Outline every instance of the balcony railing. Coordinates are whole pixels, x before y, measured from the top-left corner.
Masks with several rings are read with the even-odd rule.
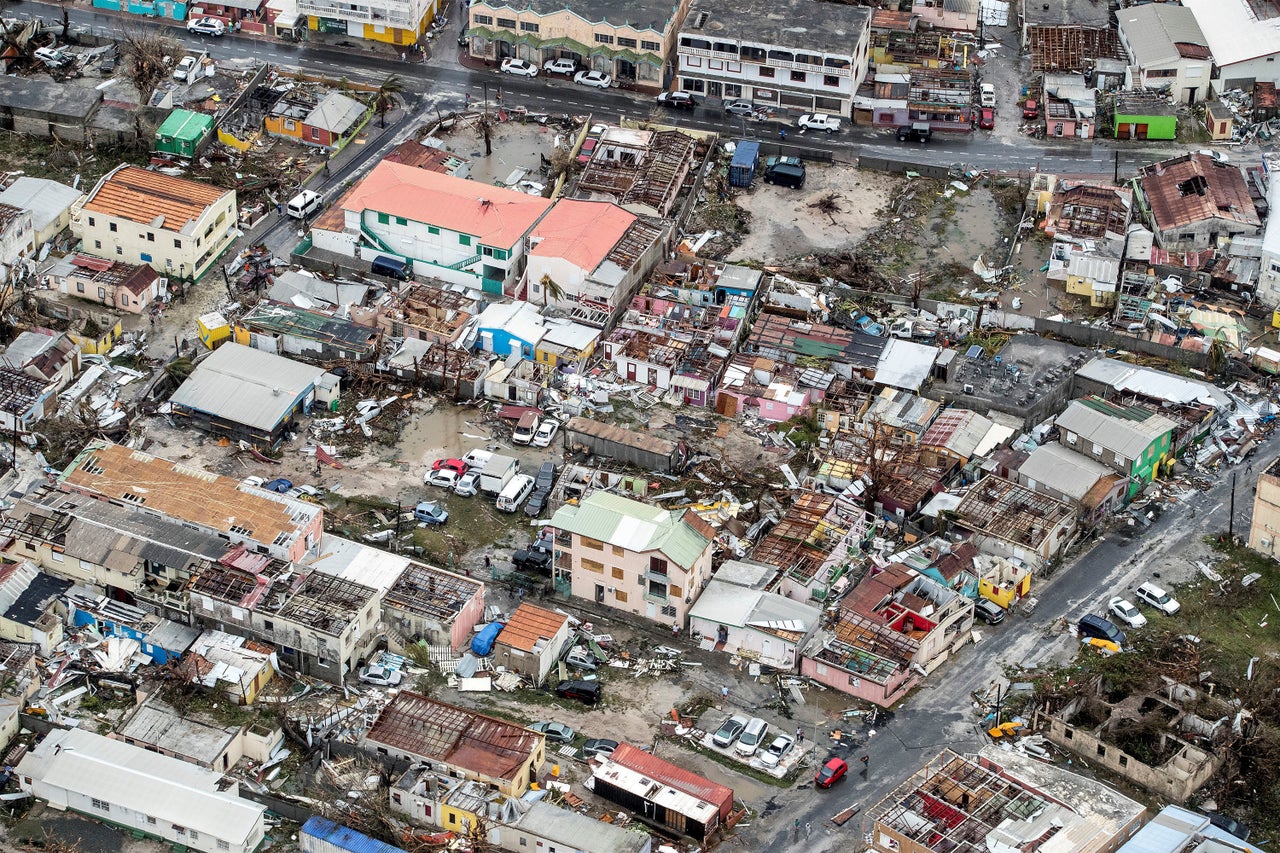
[[[677,48],[677,55],[699,56],[717,60],[742,62],[751,65],[768,67],[785,70],[793,70],[847,77],[852,75],[852,66],[839,67],[835,66],[817,65],[811,63],[773,59],[761,60],[743,57],[739,54],[681,46]]]

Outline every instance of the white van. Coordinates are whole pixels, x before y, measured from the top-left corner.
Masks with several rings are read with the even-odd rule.
[[[534,478],[528,475],[517,474],[504,486],[496,501],[496,508],[500,511],[511,513],[516,512],[519,508],[529,497],[534,487]]]
[[[310,216],[321,207],[322,199],[318,193],[310,190],[303,190],[288,202],[287,212],[290,217],[304,219]]]

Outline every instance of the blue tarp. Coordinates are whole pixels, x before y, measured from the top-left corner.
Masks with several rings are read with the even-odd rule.
[[[504,627],[503,623],[494,622],[488,625],[475,635],[471,644],[471,649],[474,654],[482,656],[488,655],[492,650],[495,640]]]

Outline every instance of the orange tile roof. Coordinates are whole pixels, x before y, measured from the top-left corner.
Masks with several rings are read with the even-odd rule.
[[[538,639],[551,640],[567,620],[567,616],[523,602],[512,615],[499,635],[496,642],[500,644],[531,653]]]
[[[402,164],[382,161],[341,202],[344,209],[358,213],[373,211],[432,225],[476,237],[484,244],[497,247],[510,247],[522,238],[552,204],[547,199]]]
[[[530,256],[561,258],[588,272],[595,270],[605,259],[637,217],[617,205],[607,202],[564,199],[557,202],[530,234],[531,238],[539,241],[529,252]]]
[[[158,227],[171,231],[182,231],[184,227],[230,191],[205,183],[178,178],[132,166],[122,166],[103,178],[91,193],[83,209]]]

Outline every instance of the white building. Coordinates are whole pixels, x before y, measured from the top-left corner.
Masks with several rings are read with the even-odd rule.
[[[35,232],[31,212],[9,204],[0,204],[0,284],[8,281],[11,275],[18,274],[19,261],[30,258],[35,248]]]
[[[211,853],[253,853],[263,840],[263,807],[239,797],[235,781],[224,782],[223,774],[80,729],[53,730],[30,752],[25,755],[16,770],[21,789],[48,803],[52,809],[73,811],[183,848]]]
[[[297,0],[297,12],[306,17],[311,29],[323,32],[343,32],[350,37],[370,40],[405,46],[413,45],[435,17],[439,6],[438,0],[373,0],[359,4],[334,0]]]
[[[124,164],[101,178],[83,203],[72,214],[71,229],[81,239],[83,252],[112,260],[149,265],[161,273],[197,279],[207,271],[238,235],[236,193],[207,183],[175,177]]]
[[[69,225],[72,206],[85,196],[82,191],[51,180],[24,176],[17,179],[0,193],[0,204],[11,205],[30,212],[35,230],[35,244],[37,248],[54,237]]]
[[[514,291],[525,265],[526,236],[552,205],[549,200],[404,164],[383,161],[313,224],[312,233],[315,247],[370,261],[380,255],[404,259],[415,273],[474,288],[492,296]]]
[[[1269,208],[1273,213],[1268,216],[1263,236],[1260,269],[1256,291],[1257,299],[1266,305],[1273,306],[1280,305],[1280,216],[1274,212],[1280,209],[1280,181],[1280,176],[1274,167],[1280,167],[1280,161],[1269,161],[1267,165],[1270,177],[1267,196]]]
[[[799,652],[820,624],[821,610],[774,592],[766,592],[760,587],[778,573],[774,566],[728,560],[708,584],[689,612],[689,634],[714,641],[717,650],[784,670],[792,670],[799,663]]]
[[[1173,4],[1149,4],[1121,10],[1118,14],[1118,34],[1131,63],[1126,72],[1126,87],[1131,88],[1147,88],[1168,91],[1179,103],[1197,103],[1210,97],[1209,85],[1213,64],[1207,41],[1191,9]]]
[[[748,101],[785,109],[826,112],[849,119],[854,95],[867,73],[869,53],[871,9],[812,0],[785,0],[775,4],[760,0],[698,0],[687,15],[678,40],[678,88],[711,98]]]
[[[1183,0],[1182,5],[1193,11],[1197,23],[1205,36],[1213,58],[1215,73],[1212,81],[1213,89],[1219,94],[1232,89],[1251,90],[1254,82],[1280,83],[1280,16],[1260,18],[1255,11],[1263,5],[1244,0]]]

